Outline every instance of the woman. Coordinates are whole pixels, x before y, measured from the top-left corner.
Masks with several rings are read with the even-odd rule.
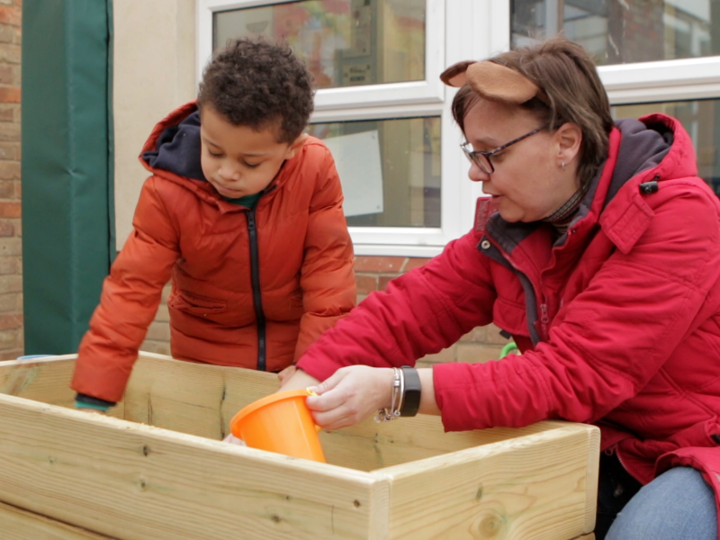
[[[602,450],[597,539],[717,539],[717,500],[720,463],[720,203],[698,174],[691,140],[677,121],[661,114],[613,123],[607,97],[592,62],[580,46],[559,38],[535,47],[506,52],[487,61],[454,65],[443,74],[444,82],[460,88],[453,102],[453,113],[468,142],[463,149],[471,161],[470,180],[482,182],[488,198],[479,200],[475,228],[426,265],[393,281],[385,292],[372,295],[306,352],[283,389],[324,381],[307,401],[319,425],[332,429],[354,424],[379,410],[381,420],[418,412],[441,415],[446,431],[524,425],[551,418],[596,424],[602,429]],[[419,370],[410,367],[418,358],[451,345],[472,328],[492,322],[512,335],[522,354],[483,364],[450,363]]]

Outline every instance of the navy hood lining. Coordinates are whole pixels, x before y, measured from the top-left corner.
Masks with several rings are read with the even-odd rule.
[[[180,176],[197,180],[206,181],[201,166],[200,118],[199,111],[195,111],[177,125],[166,127],[157,140],[156,149],[152,151],[147,151],[142,154],[142,158],[151,168],[167,171]]]

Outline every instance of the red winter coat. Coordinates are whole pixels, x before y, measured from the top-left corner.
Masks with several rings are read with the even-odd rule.
[[[143,149],[141,161],[152,174],[143,186],[133,221],[134,229],[104,282],[101,301],[90,322],[90,328],[81,342],[72,388],[81,393],[108,401],[120,400],[140,346],[159,305],[163,286],[172,278],[172,291],[167,302],[170,316],[171,348],[174,358],[275,371],[292,364],[310,344],[354,307],[356,295],[352,246],[342,208],[341,187],[332,156],[322,142],[310,136],[294,158],[286,161],[253,210],[224,200],[202,176],[200,165],[199,121],[194,102],[178,109],[156,126]],[[169,154],[158,154],[159,140],[168,144]],[[173,171],[148,165],[165,162]]]
[[[614,450],[630,473],[644,484],[669,467],[684,464],[700,469],[718,496],[720,465],[720,200],[697,175],[692,141],[677,121],[660,114],[640,119],[620,121],[611,134],[609,156],[566,235],[555,241],[551,227],[542,223],[507,223],[481,199],[475,230],[448,245],[442,254],[424,266],[391,282],[386,293],[373,294],[307,352],[297,365],[322,381],[341,366],[360,363],[378,366],[413,364],[415,359],[449,346],[474,327],[493,323],[512,334],[524,354],[482,364],[450,363],[434,366],[435,395],[446,431],[523,425],[550,418],[597,424],[602,429],[603,449]]]

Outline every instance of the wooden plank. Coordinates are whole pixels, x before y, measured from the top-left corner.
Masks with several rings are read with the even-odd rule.
[[[234,414],[248,404],[277,390],[279,383],[276,375],[245,369],[184,362],[159,354],[140,352],[128,385],[124,401],[111,410],[111,415],[132,421],[221,441],[229,430],[229,422]],[[480,431],[445,433],[440,418],[422,415],[409,419],[402,418],[390,423],[378,424],[370,419],[356,426],[332,432],[321,432],[320,437],[329,463],[364,471],[368,471],[440,455],[458,450],[508,439],[521,435],[554,429],[557,424],[543,422],[522,429],[496,428]],[[71,406],[74,395],[68,388],[76,354],[38,360],[30,365],[17,366],[18,371],[12,376],[23,381],[24,393],[3,392],[53,404]],[[0,380],[12,363],[0,363]],[[59,399],[58,386],[64,399]]]
[[[276,375],[244,369],[189,363],[175,360],[167,356],[149,353],[140,353],[125,395],[125,419],[217,440],[222,439],[229,432],[229,422],[233,415],[243,407],[277,390],[279,383]],[[332,432],[320,432],[321,442],[329,463],[364,471],[368,471],[435,456],[462,449],[509,439],[521,435],[555,429],[559,423],[543,422],[519,430],[512,428],[495,428],[481,431],[445,433],[439,417],[421,415],[415,418],[399,419],[390,423],[377,424],[370,419],[356,426]]]
[[[305,460],[296,459],[97,415],[93,415],[0,394],[0,501],[111,537],[126,540],[168,539],[195,540],[238,537],[261,540],[312,539],[322,538],[387,539],[389,478]]]
[[[100,535],[36,514],[8,505],[0,503],[0,539],[5,540],[116,540],[109,537]]]
[[[74,367],[75,354],[59,357],[53,357],[28,360],[13,360],[0,362],[0,393],[18,396],[63,406],[72,406],[75,394],[68,386]]]
[[[69,408],[74,408],[76,392],[69,387],[75,364],[76,354],[65,355],[27,360],[13,360],[0,362],[0,394],[12,395],[41,402]],[[108,415],[123,418],[123,404],[121,403],[109,410]]]
[[[331,463],[366,471],[370,471],[409,462],[441,455],[459,450],[510,439],[520,436],[554,429],[563,424],[558,422],[541,422],[521,429],[501,427],[483,430],[445,433],[440,417],[419,415],[412,418],[400,418],[388,423],[375,423],[371,418],[353,427],[330,432],[322,431],[320,437],[327,459]]]
[[[387,474],[392,478],[390,500],[390,538],[394,540],[449,538],[460,540],[483,539],[527,540],[544,538],[571,539],[594,529],[595,496],[597,488],[597,468],[588,471],[589,455],[597,458],[599,451],[599,429],[589,426],[568,423],[559,428],[384,469],[376,472]],[[587,513],[592,512],[593,520],[588,524]]]
[[[130,420],[189,434],[220,440],[227,434],[231,417],[246,405],[277,390],[279,386],[278,376],[274,374],[239,368],[193,363],[175,360],[167,356],[142,352],[134,367],[124,398],[124,418]]]

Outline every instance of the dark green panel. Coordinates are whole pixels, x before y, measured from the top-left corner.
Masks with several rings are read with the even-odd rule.
[[[24,0],[22,23],[22,182],[25,354],[47,353],[60,354],[75,351],[99,298],[102,281],[109,269],[113,231],[110,210],[112,203],[110,170],[112,161],[109,134],[109,80],[110,4],[105,0]]]

